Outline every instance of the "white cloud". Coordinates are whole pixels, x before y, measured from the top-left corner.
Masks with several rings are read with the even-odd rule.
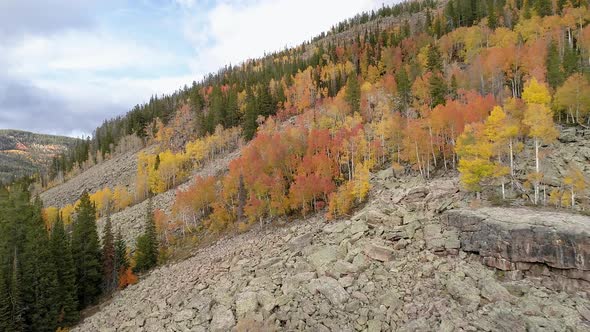
[[[5,61],[12,64],[11,69],[14,74],[35,76],[41,74],[53,73],[61,71],[98,71],[124,69],[144,69],[159,65],[178,62],[180,58],[164,49],[158,49],[139,44],[132,40],[124,39],[99,31],[69,31],[58,35],[48,36],[26,36],[15,45],[4,51]]]
[[[83,0],[85,5],[70,8],[68,15],[77,18],[66,22],[60,10],[52,10],[50,18],[41,22],[36,15],[24,15],[28,6],[15,6],[20,2],[9,0],[9,12],[0,13],[0,18],[11,16],[13,20],[22,20],[18,36],[9,23],[0,23],[0,100],[0,127],[12,127],[64,134],[91,132],[104,119],[123,113],[136,104],[146,102],[151,95],[169,93],[230,63],[234,64],[300,43],[328,30],[331,26],[362,11],[381,6],[381,0],[170,0],[164,5],[160,2],[129,2],[134,7],[112,6],[109,12],[94,12],[93,16],[82,15],[81,7],[99,2],[92,0]],[[26,92],[3,100],[2,91],[14,91],[15,87]],[[175,50],[193,48],[192,56]],[[38,21],[33,30],[27,22],[27,18]],[[67,7],[68,0],[55,0],[62,4],[61,8]],[[12,37],[6,37],[3,30],[12,32]],[[122,2],[107,0],[112,5]],[[162,29],[171,29],[163,34]],[[46,9],[38,8],[41,13]]]
[[[236,64],[250,58],[261,57],[265,52],[271,52],[280,50],[287,46],[294,46],[319,34],[330,29],[333,25],[362,11],[374,8],[382,3],[377,0],[301,0],[297,1],[289,0],[265,0],[251,1],[235,0],[220,3],[211,9],[205,17],[191,10],[186,11],[184,20],[186,37],[192,42],[198,55],[192,63],[194,71],[205,74],[229,63]]]

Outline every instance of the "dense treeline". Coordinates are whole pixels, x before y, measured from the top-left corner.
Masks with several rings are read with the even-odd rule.
[[[101,296],[136,282],[136,278],[130,268],[135,260],[134,271],[145,271],[155,266],[157,262],[158,247],[152,211],[146,211],[146,232],[138,240],[138,245],[133,262],[129,259],[127,246],[118,231],[115,235],[108,217],[100,242],[96,224],[96,209],[88,194],[84,193],[75,209],[72,223],[66,226],[60,216],[50,224],[43,218],[41,200],[31,198],[26,190],[27,183],[15,183],[10,188],[0,187],[0,331],[52,331],[77,324],[81,310],[98,302]]]

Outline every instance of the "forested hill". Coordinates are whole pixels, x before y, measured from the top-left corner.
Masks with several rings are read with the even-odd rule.
[[[5,182],[22,176],[29,175],[42,170],[47,167],[55,156],[69,151],[81,140],[69,137],[33,133],[24,131],[0,129],[0,183]]]

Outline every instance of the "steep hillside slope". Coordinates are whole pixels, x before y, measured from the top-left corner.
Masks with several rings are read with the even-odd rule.
[[[212,246],[196,251],[194,256],[180,263],[162,267],[152,272],[139,283],[117,294],[94,315],[85,319],[75,330],[142,331],[184,330],[199,331],[267,331],[277,330],[294,331],[550,331],[584,331],[590,329],[590,299],[582,287],[574,295],[541,286],[542,278],[520,279],[517,274],[495,274],[481,263],[478,256],[457,251],[461,244],[456,233],[441,230],[440,212],[465,205],[454,178],[441,179],[426,183],[418,178],[400,181],[391,178],[391,172],[381,172],[374,180],[375,188],[367,205],[359,214],[349,220],[327,223],[322,216],[281,226],[254,230],[245,234],[224,239]]]
[[[75,202],[85,190],[90,193],[92,193],[106,187],[113,188],[118,185],[126,186],[132,193],[137,169],[137,151],[130,151],[116,156],[92,167],[62,184],[58,185],[43,192],[39,195],[45,206],[50,206],[61,207]],[[154,147],[148,147],[142,151],[148,152],[152,152]]]
[[[71,137],[59,136],[40,134],[16,130],[6,130],[2,129],[0,132],[0,183],[7,181],[14,178],[32,174],[49,165],[53,157],[67,151],[75,145],[79,140]]]

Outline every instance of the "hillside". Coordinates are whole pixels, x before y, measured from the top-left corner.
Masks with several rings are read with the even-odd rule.
[[[40,134],[16,130],[12,130],[0,129],[0,183],[9,181],[9,180],[34,173],[48,167],[54,157],[69,151],[79,140],[74,138],[59,136]]]
[[[309,43],[226,68],[169,96],[156,96],[122,116],[103,122],[92,139],[79,144],[74,152],[60,153],[40,196],[44,206],[32,199],[27,187],[0,188],[0,328],[13,326],[5,317],[24,317],[13,325],[29,324],[33,329],[66,327],[81,331],[274,331],[590,331],[590,61],[590,7],[585,1],[526,1],[418,0],[387,6],[340,23]]]
[[[114,330],[119,331],[168,331],[179,330],[202,331],[518,331],[586,331],[590,329],[589,271],[572,270],[572,279],[564,278],[540,264],[538,275],[530,267],[496,272],[485,265],[493,266],[490,260],[482,262],[476,250],[469,247],[481,244],[491,249],[505,245],[516,250],[527,235],[509,242],[499,237],[506,229],[494,233],[481,229],[482,242],[471,242],[469,220],[467,215],[457,221],[465,220],[464,234],[446,226],[443,210],[465,207],[464,195],[458,192],[456,178],[442,178],[427,183],[418,178],[396,180],[386,171],[373,179],[374,188],[366,207],[352,218],[329,223],[321,216],[280,225],[257,228],[245,234],[224,238],[211,246],[198,250],[187,260],[155,269],[138,284],[125,289],[101,305],[98,312],[85,319],[74,331]],[[523,219],[540,225],[545,218],[555,228],[555,220],[563,219],[577,225],[576,233],[585,239],[579,246],[590,244],[590,218],[513,209]],[[540,261],[542,255],[555,266],[574,258],[564,244],[554,256],[547,250],[536,253],[512,252],[523,260]],[[496,213],[503,219],[511,220],[509,212],[498,208],[485,210],[488,218]],[[590,259],[590,251],[579,252],[582,265]],[[566,292],[567,287],[573,287],[573,293]]]

